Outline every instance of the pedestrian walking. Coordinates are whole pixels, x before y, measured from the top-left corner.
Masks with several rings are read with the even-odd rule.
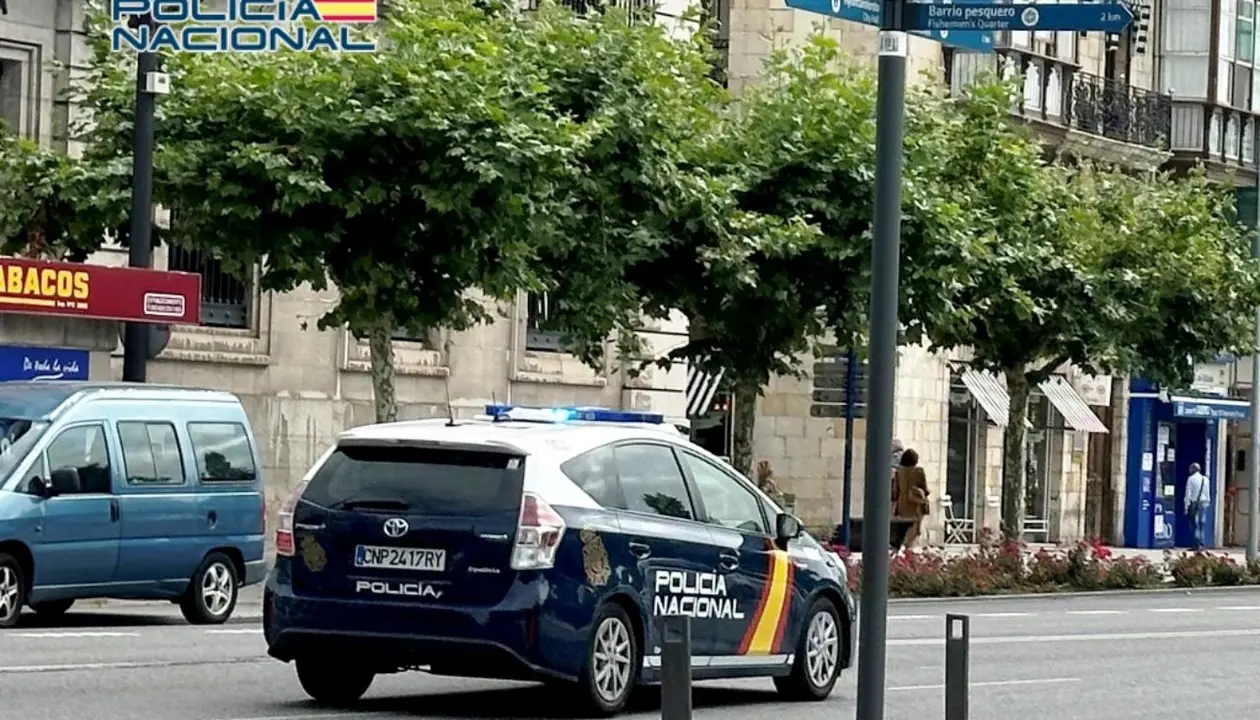
[[[1203,549],[1205,545],[1204,535],[1207,509],[1210,502],[1210,490],[1208,478],[1202,474],[1200,465],[1196,462],[1189,465],[1189,476],[1187,480],[1184,498],[1186,514],[1189,520],[1193,535],[1194,550],[1198,551]]]
[[[894,517],[912,522],[902,543],[902,548],[910,549],[921,534],[923,519],[929,514],[930,508],[928,497],[929,492],[924,471],[918,464],[919,457],[916,451],[907,447],[900,456],[899,465],[894,473],[893,500]]]

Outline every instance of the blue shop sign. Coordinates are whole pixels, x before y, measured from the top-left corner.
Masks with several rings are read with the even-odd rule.
[[[1221,420],[1244,420],[1249,418],[1250,410],[1248,402],[1240,400],[1201,398],[1180,398],[1172,397],[1174,415],[1179,418]]]
[[[88,380],[89,352],[85,350],[62,348],[7,346],[0,346],[0,381],[37,380],[57,381]]]

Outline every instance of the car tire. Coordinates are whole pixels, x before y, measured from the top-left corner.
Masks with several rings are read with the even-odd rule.
[[[638,638],[635,627],[625,609],[616,603],[604,603],[595,615],[579,683],[582,709],[594,717],[610,717],[625,709],[636,686],[642,661]]]
[[[222,624],[229,619],[235,607],[239,591],[239,579],[233,563],[227,556],[221,553],[208,554],[192,577],[188,588],[180,601],[181,611],[188,622],[197,625]]]
[[[31,604],[31,608],[39,615],[48,618],[56,618],[66,614],[75,602],[75,598],[35,603]]]
[[[773,678],[776,688],[785,699],[797,701],[821,701],[829,696],[840,674],[839,665],[843,641],[839,614],[834,604],[824,596],[814,600],[805,616],[790,675]]]
[[[344,706],[352,704],[363,696],[374,681],[375,673],[346,662],[333,662],[320,658],[298,658],[295,662],[298,679],[304,691],[319,704],[334,706]]]
[[[18,622],[26,596],[26,577],[22,567],[15,558],[7,554],[0,553],[0,628],[7,628],[14,627]]]

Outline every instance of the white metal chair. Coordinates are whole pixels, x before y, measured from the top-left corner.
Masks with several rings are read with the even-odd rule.
[[[1026,517],[1023,524],[1023,535],[1031,539],[1035,539],[1035,536],[1040,536],[1043,542],[1048,541],[1048,521],[1043,518]]]
[[[956,517],[951,497],[947,494],[941,496],[940,500],[944,515],[945,544],[974,544],[976,540],[976,524],[974,519]]]

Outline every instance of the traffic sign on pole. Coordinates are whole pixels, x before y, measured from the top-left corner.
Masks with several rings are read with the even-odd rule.
[[[929,31],[969,32],[1028,31],[1095,31],[1119,33],[1129,26],[1134,18],[1129,8],[1122,4],[1109,2],[1085,4],[942,4],[908,3],[905,9],[906,29]]]
[[[880,23],[880,0],[786,0],[787,6],[794,9],[826,15],[865,25],[878,27]],[[969,51],[986,52],[992,51],[994,42],[993,34],[987,31],[973,32],[958,32],[946,29],[944,30],[917,30],[914,34],[940,42],[946,45]],[[964,5],[970,4],[970,0],[961,0]],[[907,7],[914,7],[913,3],[907,3]]]

